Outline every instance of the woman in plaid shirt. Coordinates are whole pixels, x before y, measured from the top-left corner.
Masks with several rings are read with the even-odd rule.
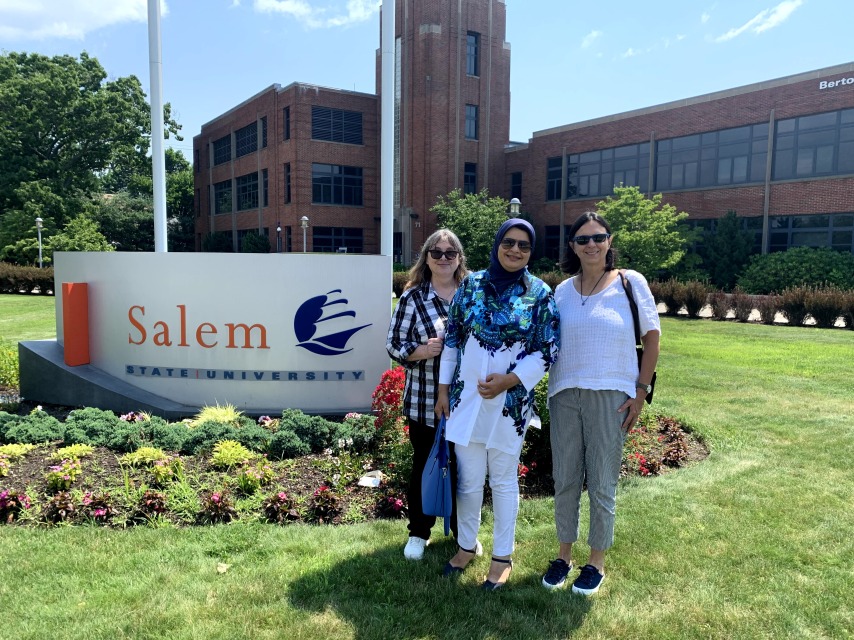
[[[409,420],[409,436],[414,451],[412,472],[408,490],[409,518],[409,538],[404,550],[405,559],[421,560],[436,518],[423,514],[421,499],[421,477],[434,441],[437,419],[434,411],[439,370],[439,356],[442,351],[449,304],[459,284],[468,273],[461,244],[457,236],[448,229],[440,229],[432,234],[423,245],[419,258],[409,273],[409,280],[400,298],[389,328],[387,343],[387,350],[392,359],[401,364],[407,371],[403,400],[404,414]],[[451,449],[452,488],[456,494],[456,467]],[[456,508],[451,515],[451,528],[456,538]]]

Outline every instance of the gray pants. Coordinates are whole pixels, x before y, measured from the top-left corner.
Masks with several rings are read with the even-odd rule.
[[[590,523],[588,543],[591,548],[601,550],[609,549],[613,545],[616,495],[625,436],[621,426],[626,414],[617,412],[617,408],[626,401],[627,395],[621,391],[571,388],[562,391],[549,399],[551,441],[555,487],[555,516],[558,539],[563,543],[572,543],[578,540],[581,493],[586,478],[590,505]]]

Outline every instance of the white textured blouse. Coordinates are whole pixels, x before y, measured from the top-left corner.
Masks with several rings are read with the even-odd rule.
[[[600,292],[582,299],[575,286],[578,275],[557,285],[555,299],[560,317],[560,352],[549,373],[549,397],[569,388],[624,391],[631,398],[636,397],[636,384],[639,372],[635,344],[634,325],[628,299],[619,276]],[[644,275],[628,269],[625,274],[631,284],[638,309],[641,337],[651,330],[660,331],[660,322],[655,302]]]

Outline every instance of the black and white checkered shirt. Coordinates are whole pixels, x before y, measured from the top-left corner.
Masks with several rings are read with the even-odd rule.
[[[443,331],[447,320],[448,305],[438,296],[428,281],[418,286],[408,289],[401,295],[389,328],[387,343],[387,350],[392,359],[401,364],[407,372],[403,398],[403,412],[408,418],[428,425],[436,425],[434,410],[439,370],[440,357],[407,362],[407,357],[413,353],[419,345],[426,343],[428,339],[437,337],[437,330]]]

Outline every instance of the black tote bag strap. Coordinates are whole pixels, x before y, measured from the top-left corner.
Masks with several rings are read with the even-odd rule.
[[[625,270],[621,269],[619,272],[625,293],[628,299],[633,319],[636,345],[642,345],[640,333],[639,312],[635,301],[633,297],[633,291],[631,283],[625,275]]]

